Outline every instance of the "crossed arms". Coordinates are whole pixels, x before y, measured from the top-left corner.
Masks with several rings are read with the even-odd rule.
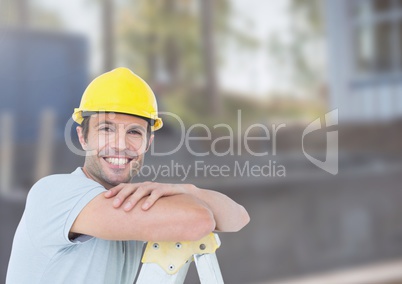
[[[227,196],[215,191],[197,188],[193,185],[185,184],[165,184],[149,182],[132,184],[121,184],[96,197],[80,212],[71,229],[70,233],[89,235],[103,239],[116,240],[170,241],[193,241],[201,238],[214,230],[229,232],[238,231],[248,223],[250,219],[246,210]]]

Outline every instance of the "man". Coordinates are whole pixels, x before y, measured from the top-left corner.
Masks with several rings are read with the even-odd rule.
[[[245,209],[226,196],[215,191],[200,189],[193,185],[181,184],[163,184],[150,182],[138,183],[128,183],[141,168],[145,153],[154,139],[153,131],[162,128],[162,120],[158,117],[155,97],[152,91],[144,81],[126,68],[118,68],[97,78],[86,88],[79,108],[74,110],[73,119],[78,123],[77,132],[80,143],[86,154],[84,166],[76,169],[73,173],[48,176],[37,182],[29,192],[24,213],[15,235],[6,281],[7,284],[102,283],[109,284],[132,283],[137,275],[144,241],[176,241],[197,240],[214,230],[225,231],[238,231],[250,221]]]

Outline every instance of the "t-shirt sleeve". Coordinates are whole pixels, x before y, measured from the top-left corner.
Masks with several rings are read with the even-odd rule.
[[[33,244],[43,249],[42,251],[58,249],[70,245],[78,244],[92,238],[88,236],[82,236],[72,241],[68,239],[69,232],[75,220],[83,208],[96,196],[106,191],[104,187],[89,179],[72,175],[55,175],[44,178],[34,185],[28,196],[24,215],[27,217],[27,229]]]

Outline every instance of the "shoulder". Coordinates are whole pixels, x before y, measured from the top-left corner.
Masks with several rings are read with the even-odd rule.
[[[99,184],[92,180],[88,179],[88,178],[73,174],[56,174],[54,175],[46,176],[38,181],[33,185],[32,190],[36,190],[41,188],[45,188],[50,186],[52,187],[56,185],[56,186],[61,187],[68,187],[73,185],[77,186],[81,185],[86,186],[88,185],[99,186]]]
[[[59,183],[57,184],[64,183],[68,183],[68,184],[80,182],[78,183],[86,183],[84,184],[91,183],[97,185],[99,184],[96,182],[83,176],[78,175],[74,174],[53,174],[55,175],[50,175],[43,178],[38,181],[34,184],[33,188],[35,187],[42,186],[50,184]]]
[[[105,190],[100,184],[84,176],[75,174],[55,174],[43,178],[36,182],[32,187],[29,193],[28,197],[38,195],[46,194],[47,195],[59,195],[76,192],[82,194],[95,188],[97,188],[101,190]]]

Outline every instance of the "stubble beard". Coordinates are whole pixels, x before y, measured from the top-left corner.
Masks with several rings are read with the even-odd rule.
[[[136,176],[140,171],[143,165],[144,160],[142,155],[142,157],[139,157],[137,160],[130,162],[130,180]]]

